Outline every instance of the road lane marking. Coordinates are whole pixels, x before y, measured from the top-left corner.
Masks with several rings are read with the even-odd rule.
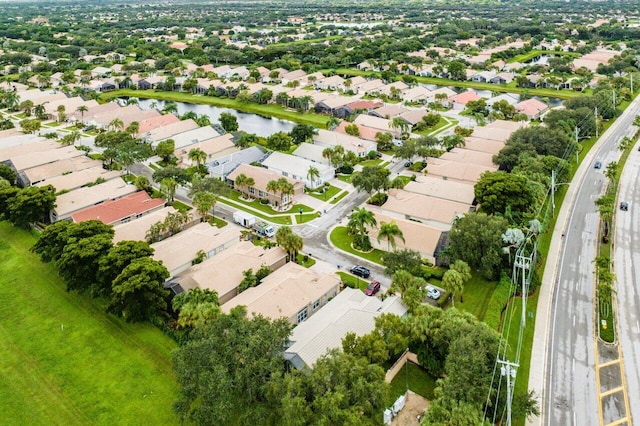
[[[573,316],[573,326],[575,329],[576,318],[575,313]]]
[[[575,372],[575,358],[573,358],[572,361],[572,372]]]

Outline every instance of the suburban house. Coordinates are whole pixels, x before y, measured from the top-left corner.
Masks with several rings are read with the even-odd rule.
[[[370,141],[376,141],[375,135],[380,132],[384,133],[384,131],[370,127],[365,126],[345,121],[343,121],[336,127],[335,127],[333,131],[339,133],[351,136],[346,130],[346,126],[350,125],[354,125],[358,127],[359,138]],[[368,116],[368,117],[375,118],[375,117]],[[388,131],[389,134],[393,132]]]
[[[257,146],[254,146],[208,160],[206,165],[209,171],[209,176],[224,180],[237,167],[242,164],[249,164],[263,161],[269,154],[264,151],[262,147]]]
[[[478,137],[471,136],[465,138],[465,149],[489,153],[494,155],[499,153],[504,147],[505,143],[501,141],[487,139]]]
[[[315,112],[338,116],[337,114],[343,114],[347,112],[343,107],[354,102],[356,99],[352,97],[334,96],[320,101],[315,103]],[[344,117],[337,117],[340,118],[346,118]]]
[[[422,122],[423,117],[424,117],[429,113],[425,110],[421,109],[414,109],[416,110],[411,110],[404,113],[398,117],[404,121],[412,128],[419,123]]]
[[[97,124],[96,118],[108,112],[121,109],[120,105],[114,102],[107,102],[107,103],[88,108],[88,110],[84,112],[80,111],[72,111],[67,112],[67,117],[69,121],[80,121],[84,124]],[[159,112],[157,115],[160,116]]]
[[[387,132],[392,134],[397,137],[400,136],[400,129],[393,129],[391,126],[391,121],[387,119],[376,117],[369,115],[361,114],[354,120],[354,124],[360,126],[367,127],[376,131]]]
[[[514,105],[519,102],[517,98],[510,94],[504,93],[490,98],[486,100],[486,104],[489,109],[490,108],[496,103],[501,101],[505,101],[510,105]]]
[[[301,323],[318,311],[332,298],[338,294],[340,285],[340,277],[334,273],[318,273],[291,261],[268,275],[258,286],[247,289],[221,306],[222,310],[227,313],[236,306],[246,306],[248,314],[259,314],[271,319],[286,318],[293,324]]]
[[[102,162],[98,160],[94,160],[86,156],[79,156],[60,160],[23,170],[18,173],[18,184],[23,187],[30,186],[57,177],[79,171],[96,167],[102,168]]]
[[[532,98],[520,102],[515,105],[516,111],[525,115],[531,120],[538,119],[545,113],[549,110],[549,106],[545,103],[534,98]]]
[[[42,137],[30,134],[15,133],[2,139],[2,144],[3,148],[0,149],[0,162],[9,165],[9,160],[12,158],[16,158],[22,155],[26,155],[30,153],[42,152],[62,148],[61,144],[55,141],[48,140]],[[4,132],[15,131],[15,129],[10,129],[2,132],[3,135]]]
[[[501,120],[497,120],[485,126],[480,127],[480,126],[475,127],[471,136],[474,137],[506,142],[508,140],[512,133],[519,129],[527,126],[526,122],[517,122]]]
[[[144,135],[144,140],[151,143],[154,148],[158,145],[159,142],[168,139],[173,138],[182,133],[201,128],[192,118],[187,120],[183,120],[164,126],[153,129],[148,132]],[[212,137],[218,135],[217,131]]]
[[[33,184],[34,186],[43,187],[41,186],[51,185],[58,191],[69,191],[91,184],[102,181],[107,181],[121,176],[121,171],[113,171],[105,170],[101,165],[96,166],[50,178]]]
[[[284,178],[294,186],[294,194],[289,195],[282,194],[277,191],[268,191],[267,186],[270,181],[276,181],[283,177],[280,173],[260,167],[246,164],[241,164],[232,172],[225,179],[236,189],[257,199],[265,199],[269,200],[269,204],[276,207],[293,203],[296,197],[304,193],[304,184],[299,180],[294,180],[290,178]],[[236,179],[241,174],[254,179],[255,184],[247,188],[242,188],[234,183]]]
[[[264,265],[268,266],[272,272],[285,265],[286,261],[286,252],[280,247],[265,249],[248,241],[242,241],[210,258],[208,258],[201,263],[193,266],[168,282],[165,286],[171,289],[176,294],[196,288],[213,290],[218,293],[219,301],[221,305],[226,303],[238,294],[238,288],[244,276],[242,272],[251,269],[255,272]]]
[[[402,92],[401,96],[404,101],[410,103],[423,103],[427,101],[431,92],[430,90],[424,87],[420,86],[415,86],[409,88]]]
[[[160,85],[164,83],[166,77],[160,76],[151,76],[140,79],[137,84],[137,88],[140,90],[148,90],[157,88]]]
[[[120,241],[145,241],[147,232],[153,224],[164,221],[169,213],[175,214],[177,211],[173,207],[167,206],[156,210],[154,210],[143,216],[127,222],[118,224],[113,227],[115,233],[113,239],[113,243],[115,244]]]
[[[344,87],[345,78],[344,79],[338,75],[333,75],[335,76],[326,77],[322,79],[317,80],[314,85],[315,88],[321,90],[329,90],[334,91]]]
[[[366,140],[361,138],[337,132],[320,129],[313,137],[314,144],[316,144],[322,147],[329,147],[333,148],[337,146],[342,146],[345,151],[352,151],[359,157],[365,157],[370,151],[377,151],[377,142]]]
[[[375,318],[383,314],[395,314],[399,316],[405,316],[408,310],[397,295],[388,296],[384,301],[376,297],[368,297],[359,289],[345,288],[312,317],[296,326],[290,338],[290,345],[285,351],[284,357],[291,365],[300,370],[313,368],[314,363],[329,350],[342,347],[342,339],[349,333],[354,333],[358,336],[362,336],[374,330],[375,326]]]
[[[69,219],[72,214],[88,207],[93,206],[108,200],[114,200],[133,193],[137,191],[135,185],[129,184],[121,178],[117,178],[89,187],[82,187],[57,196],[56,202],[56,206],[50,213],[50,219],[52,223],[61,220]]]
[[[272,153],[262,163],[263,166],[284,176],[296,180],[303,181],[306,187],[311,188],[315,188],[332,179],[335,174],[335,170],[332,166],[324,165],[295,156],[276,151]],[[312,180],[307,176],[311,167],[316,168],[320,175]]]
[[[490,167],[496,166],[493,162],[493,155],[488,153],[461,148],[453,148],[453,149],[441,155],[439,158],[445,160],[455,161],[467,164],[472,164]]]
[[[411,249],[419,252],[423,258],[436,265],[438,257],[446,245],[448,233],[441,228],[432,226],[420,222],[390,216],[381,212],[376,208],[371,208],[378,225],[370,229],[369,235],[372,246],[377,249],[385,251],[390,251],[394,249]],[[382,238],[378,241],[380,227],[382,223],[390,223],[394,222],[402,232],[404,241],[400,238],[395,238],[395,247],[386,240],[386,238]]]
[[[40,151],[14,156],[2,162],[5,164],[15,169],[18,174],[28,169],[59,161],[76,157],[86,157],[86,152],[78,150],[72,146],[65,146],[44,151]]]
[[[360,100],[342,106],[335,109],[334,114],[337,117],[342,118],[351,116],[352,114],[356,114],[362,112],[370,113],[374,109],[383,106],[382,102],[367,100]]]
[[[511,72],[500,72],[490,79],[489,82],[493,84],[508,84],[512,82],[515,78],[515,73]]]
[[[406,113],[410,111],[406,108],[398,105],[389,104],[391,105],[386,105],[378,108],[370,112],[369,111],[369,115],[380,118],[387,119],[391,119]]]
[[[148,118],[149,118],[161,115],[156,109],[144,110],[140,109],[137,105],[130,105],[122,107],[114,108],[92,116],[90,120],[87,120],[87,115],[85,112],[85,124],[90,124],[105,129],[109,129],[113,121],[117,119],[122,121],[123,128],[125,128],[133,122],[137,122],[139,123]]]
[[[202,127],[198,127],[185,131],[175,134],[170,138],[174,140],[175,149],[188,148],[194,144],[220,136],[220,134],[211,126],[204,126]]]
[[[478,101],[481,97],[475,91],[470,89],[464,92],[455,95],[448,98],[448,103],[452,105],[454,109],[459,110],[464,109],[467,103],[473,101]]]
[[[322,156],[322,154],[326,146],[321,146],[320,144],[303,142],[298,147],[295,151],[293,151],[292,155],[306,159],[313,162],[319,163],[323,165],[331,165],[328,159]]]
[[[365,96],[366,95],[374,95],[378,94],[381,89],[386,85],[381,79],[372,79],[374,80],[369,80],[360,84],[351,86],[351,89],[354,90],[357,94]]]
[[[434,197],[427,196],[398,189],[390,189],[388,198],[384,205],[379,208],[379,211],[391,217],[409,220],[414,220],[430,226],[444,230],[449,230],[456,218],[474,210],[473,206],[466,204]]]
[[[408,182],[403,189],[410,192],[457,202],[470,205],[475,205],[475,200],[474,185],[470,183],[459,182],[451,180],[445,180],[427,175],[416,175],[415,181]]]
[[[481,71],[476,73],[471,76],[471,81],[476,82],[487,83],[497,75],[494,71]]]
[[[445,180],[451,180],[475,184],[478,180],[481,174],[487,171],[496,171],[499,166],[486,166],[474,164],[470,164],[439,158],[428,157],[426,173],[432,176],[439,177]]]
[[[196,162],[189,159],[189,152],[194,149],[200,149],[207,155],[204,164],[215,158],[221,157],[230,154],[239,150],[233,142],[233,135],[228,133],[222,135],[218,136],[176,149],[174,152],[179,164],[190,166]]]
[[[240,238],[240,229],[236,226],[227,226],[219,228],[203,222],[182,231],[170,237],[158,242],[151,244],[151,246],[154,250],[153,258],[162,262],[169,272],[170,276],[174,276],[186,270],[192,266],[194,260],[203,251],[205,258],[210,258],[238,243]]]
[[[137,137],[141,137],[152,130],[156,128],[166,126],[180,121],[179,117],[173,114],[166,114],[162,115],[158,115],[154,117],[148,118],[140,122],[139,123],[138,131],[136,135]]]
[[[94,206],[89,207],[74,213],[70,216],[72,221],[78,223],[89,220],[98,220],[108,225],[114,225],[128,222],[164,207],[166,202],[163,198],[152,198],[144,191],[140,191],[114,200],[109,200]]]

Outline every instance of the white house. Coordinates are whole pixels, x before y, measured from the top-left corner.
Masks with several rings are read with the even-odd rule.
[[[263,166],[269,169],[277,172],[287,177],[297,180],[303,181],[308,188],[315,188],[323,184],[334,177],[335,171],[333,167],[308,160],[307,159],[279,152],[273,152],[269,157],[262,162]],[[320,176],[312,180],[308,178],[308,174],[311,167],[317,168]]]

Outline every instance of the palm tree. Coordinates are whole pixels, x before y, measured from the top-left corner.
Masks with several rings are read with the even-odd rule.
[[[30,117],[31,115],[32,109],[34,105],[32,100],[26,100],[22,102],[21,102],[19,106],[19,109],[24,111],[26,117]]]
[[[161,184],[161,188],[162,192],[166,195],[167,202],[172,202],[174,199],[175,192],[178,185],[177,180],[173,177],[169,177],[162,180]]]
[[[309,168],[306,176],[308,180],[311,184],[310,188],[313,188],[317,187],[316,182],[319,178],[320,177],[320,173],[318,169],[317,168],[313,166],[309,166]]]
[[[63,136],[62,141],[63,145],[72,145],[79,140],[80,140],[81,136],[80,132],[76,130],[75,130]]]
[[[84,105],[81,105],[76,108],[76,111],[81,113],[81,122],[84,126],[84,113],[88,111],[88,107]]]
[[[197,167],[200,168],[201,164],[205,162],[207,157],[207,155],[202,149],[198,148],[194,148],[189,151],[188,156],[189,160],[196,163]]]
[[[350,233],[355,236],[354,241],[355,246],[366,250],[370,249],[371,245],[369,240],[367,227],[371,227],[376,226],[377,222],[373,213],[365,208],[355,207],[348,222],[347,227]]]
[[[615,188],[616,183],[616,179],[618,171],[618,162],[616,161],[612,161],[607,165],[604,175],[608,178],[610,182],[614,187]]]
[[[120,129],[120,130],[124,128],[124,124],[122,120],[119,118],[115,118],[108,124],[108,128],[115,131],[116,129]]]
[[[404,270],[399,270],[392,276],[392,283],[389,289],[390,294],[400,293],[402,300],[409,309],[412,313],[422,302],[426,295],[426,283],[422,277],[415,277],[410,273]]]
[[[464,287],[464,281],[462,276],[459,272],[454,269],[450,269],[445,272],[442,278],[442,286],[446,289],[451,293],[452,301],[452,305],[455,306],[455,294],[462,291]]]
[[[397,237],[403,241],[404,244],[405,240],[402,231],[394,221],[389,222],[382,222],[381,221],[377,239],[378,244],[382,238],[386,239],[388,244],[388,250],[389,252],[391,247],[396,248],[396,243],[395,238]]]
[[[472,277],[471,269],[465,261],[461,260],[456,260],[449,269],[457,271],[460,275],[462,279],[463,283],[463,287],[459,290],[460,296],[460,301],[464,304],[463,294],[464,288],[464,284],[469,281]]]
[[[408,133],[409,127],[410,126],[408,122],[399,117],[394,117],[389,124],[389,127],[393,129],[397,129],[401,131],[399,132],[404,135],[406,133]]]
[[[270,180],[267,184],[265,189],[266,189],[267,192],[275,195],[278,191],[279,187],[278,182],[275,180]]]
[[[251,198],[248,193],[248,188],[254,185],[255,185],[255,181],[253,178],[241,173],[242,174],[238,175],[234,181],[234,185],[237,187],[241,188],[240,192],[244,193],[245,192],[241,189],[247,187],[247,192],[246,196],[247,198]]]
[[[168,114],[171,113],[176,114],[178,110],[177,104],[174,102],[167,102],[164,106],[162,110],[163,115],[164,114]]]
[[[284,249],[287,253],[287,257],[288,261],[295,261],[298,252],[302,250],[303,246],[303,242],[302,238],[293,232],[290,227],[286,226],[281,226],[278,230],[275,235],[276,243]]]
[[[133,121],[126,127],[125,132],[131,135],[134,135],[138,133],[140,128],[140,125],[138,121]]]
[[[284,197],[287,195],[291,195],[295,192],[293,184],[289,182],[286,178],[283,177],[278,179],[277,183],[278,187],[278,191],[280,192],[281,202],[281,208],[284,208]]]
[[[37,118],[42,120],[46,118],[46,112],[44,106],[45,105],[39,104],[34,107],[34,113],[36,117]]]
[[[58,121],[61,122],[65,120],[66,118],[65,111],[66,109],[64,105],[59,105],[57,108],[58,117]]]
[[[217,201],[217,197],[212,193],[204,191],[195,193],[193,200],[197,210],[200,214],[202,216],[202,220],[206,222],[208,219],[209,213],[215,205]]]

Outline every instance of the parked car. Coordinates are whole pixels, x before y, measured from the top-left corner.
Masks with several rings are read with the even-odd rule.
[[[358,265],[351,267],[350,271],[352,274],[358,276],[362,278],[368,278],[370,275],[370,270],[363,266]]]
[[[620,205],[620,209],[623,211],[628,211],[628,207],[629,207],[627,202],[621,202]]]
[[[365,294],[368,296],[374,296],[380,289],[380,282],[376,281],[372,281],[367,287],[365,290]]]
[[[600,169],[602,166],[602,165],[600,161],[596,161],[594,164],[594,168],[596,169]]]
[[[408,161],[407,160],[404,164],[404,167],[410,167],[412,166],[412,162]]]
[[[426,287],[427,291],[427,296],[432,299],[434,300],[438,300],[441,296],[441,294],[439,290],[434,287],[430,285],[429,285]]]

